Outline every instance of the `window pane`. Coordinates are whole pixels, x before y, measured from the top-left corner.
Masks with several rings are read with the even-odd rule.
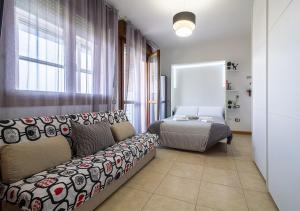
[[[92,58],[93,60],[92,53],[92,43],[83,38],[77,35],[76,40],[76,55],[77,61],[76,59],[77,69],[77,80],[79,83],[78,82],[76,86],[77,88],[76,89],[78,93],[85,93],[92,94],[93,92],[93,83]]]
[[[64,92],[65,90],[64,50],[64,45],[62,36],[63,32],[57,23],[61,15],[59,10],[57,10],[58,2],[54,1],[48,2],[45,5],[43,1],[33,2],[27,2],[18,0],[16,3],[16,22],[18,31],[19,43],[18,41],[19,61],[19,70],[16,76],[17,80],[16,88],[20,90],[45,91],[56,92]],[[52,7],[49,7],[50,3]],[[31,5],[33,4],[39,4],[37,5]]]
[[[19,70],[18,85],[18,89],[23,90],[27,90],[28,88],[29,71],[28,73],[29,66],[28,62],[20,60],[19,63]]]
[[[150,124],[156,121],[157,119],[157,104],[150,104],[149,106],[150,108],[150,112],[149,110],[150,114]]]
[[[29,34],[24,31],[20,30],[19,33],[19,55],[26,56],[28,56],[29,49],[28,51],[29,44],[28,42],[29,40]]]
[[[54,67],[42,64],[38,64],[33,62],[23,60],[19,60],[19,72],[18,89],[20,90],[43,91],[60,92],[64,92],[65,88],[65,77],[64,70],[61,68]]]
[[[87,93],[91,93],[90,94],[92,93],[93,83],[92,84],[93,80],[93,75],[91,74],[87,74]]]
[[[125,104],[125,110],[126,108],[125,112],[128,119],[133,125],[134,123],[133,121],[134,117],[134,104]]]

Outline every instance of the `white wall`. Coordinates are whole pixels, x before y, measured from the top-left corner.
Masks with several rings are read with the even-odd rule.
[[[300,194],[300,115],[300,71],[299,67],[300,59],[300,0],[269,0],[269,15],[268,48],[268,182],[269,190],[277,204],[280,210],[295,211],[300,210],[300,202],[299,198]]]
[[[267,43],[266,39],[267,33],[267,0],[255,0],[253,8],[252,37],[252,74],[253,84],[252,123],[252,132],[253,150],[254,158],[255,162],[265,179],[267,179],[267,92],[267,85],[266,81],[267,73]]]
[[[233,83],[236,89],[240,90],[240,102],[241,108],[236,113],[236,117],[241,118],[239,123],[232,121],[229,124],[233,130],[244,131],[251,131],[251,98],[247,95],[246,90],[249,85],[249,80],[245,77],[251,74],[251,39],[249,34],[249,36],[233,38],[221,40],[217,40],[213,42],[204,42],[194,46],[176,48],[176,47],[165,49],[161,49],[161,72],[168,76],[167,107],[168,115],[172,114],[171,113],[171,68],[172,64],[200,63],[203,62],[219,61],[224,60],[238,62],[240,71],[235,73],[228,73],[227,76],[229,80]]]
[[[180,67],[173,66],[172,73],[172,84],[171,88],[172,92],[172,110],[178,106],[189,106],[193,105],[198,106],[220,106],[224,107],[225,103],[225,88],[224,84],[225,76],[225,64],[223,61],[223,64],[219,64],[206,66],[200,64],[196,68],[194,63],[192,67],[187,66],[178,68]],[[173,76],[176,74],[176,77]]]

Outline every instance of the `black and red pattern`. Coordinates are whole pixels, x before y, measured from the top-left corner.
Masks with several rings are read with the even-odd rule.
[[[107,121],[112,124],[128,120],[123,110],[119,110],[114,112],[95,112],[79,114],[63,115],[40,117],[33,117],[23,118],[11,120],[0,120],[0,145],[5,144],[10,144],[31,141],[36,141],[42,138],[47,137],[51,137],[59,135],[69,136],[71,130],[70,120],[83,124],[93,124],[102,121]]]
[[[4,184],[0,184],[0,199],[16,205],[20,207],[24,210],[32,210],[36,211],[45,210],[72,210],[78,207],[97,193],[102,191],[108,185],[113,181],[119,179],[135,165],[136,161],[144,157],[149,151],[154,149],[158,137],[153,134],[148,133],[141,134],[125,140],[95,154],[79,159],[74,159],[70,161],[43,172],[37,174],[25,179],[9,185]]]

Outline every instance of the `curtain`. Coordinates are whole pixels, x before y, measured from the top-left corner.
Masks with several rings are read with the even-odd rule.
[[[103,0],[66,0],[62,1],[52,0],[13,0],[4,2],[3,25],[1,44],[0,103],[1,109],[0,118],[11,117],[15,114],[22,115],[38,115],[111,110],[117,108],[117,62],[118,26],[118,12]]]
[[[127,115],[132,117],[131,121],[138,132],[144,132],[146,129],[146,83],[146,39],[142,35],[140,31],[134,28],[132,24],[128,22],[126,26],[126,47],[125,70],[124,78],[125,90],[125,108]]]
[[[2,22],[3,10],[3,6],[4,0],[0,0],[0,35],[1,37],[2,26]]]

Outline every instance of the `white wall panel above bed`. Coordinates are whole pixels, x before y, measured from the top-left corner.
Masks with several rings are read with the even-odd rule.
[[[174,65],[172,69],[172,87],[171,91],[172,97],[172,109],[173,109],[179,106],[217,106],[224,107],[225,103],[225,61],[214,64],[215,63],[210,63],[188,64]]]

